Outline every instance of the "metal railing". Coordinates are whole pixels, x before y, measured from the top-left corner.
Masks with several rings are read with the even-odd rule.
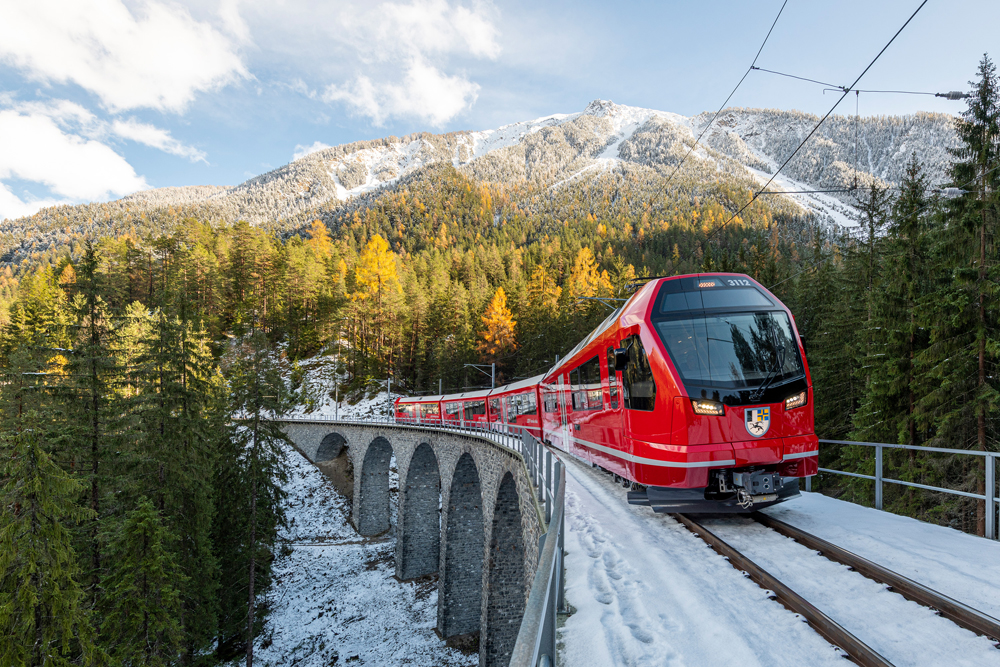
[[[548,524],[548,532],[541,536],[539,543],[539,561],[513,652],[509,663],[510,667],[551,667],[556,664],[557,638],[557,614],[565,610],[564,575],[565,468],[557,461],[552,479],[555,483],[554,501]],[[524,434],[524,440],[533,440],[538,448],[545,447],[528,434]],[[551,451],[546,449],[546,459],[551,458]]]
[[[410,426],[452,432],[480,435],[520,454],[524,462],[544,519],[546,532],[540,536],[538,548],[539,559],[510,663],[510,667],[553,667],[556,663],[556,636],[557,614],[565,611],[564,546],[565,538],[565,467],[552,450],[531,434],[539,428],[498,422],[446,423],[430,424],[377,416],[371,419],[335,419],[325,416],[302,415],[284,418],[283,421],[316,421],[366,425],[371,423]]]
[[[871,447],[875,449],[875,474],[871,475],[823,468],[819,468],[820,472],[870,480],[875,483],[875,509],[883,510],[883,484],[888,483],[985,501],[986,518],[985,535],[988,539],[999,539],[996,528],[997,518],[997,508],[1000,503],[1000,497],[996,497],[996,463],[1000,454],[973,450],[963,450],[881,443],[862,442],[820,439],[819,443]],[[884,477],[883,454],[884,449],[897,449],[969,456],[985,457],[985,494],[979,494]],[[811,492],[811,478],[806,477],[806,490]]]

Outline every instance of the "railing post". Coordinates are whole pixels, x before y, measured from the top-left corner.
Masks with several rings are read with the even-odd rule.
[[[812,491],[812,476],[807,476],[805,479],[805,489],[808,493]]]
[[[545,500],[545,515],[547,524],[551,521],[553,493],[551,488],[552,472],[552,452],[546,449],[545,452],[545,490],[543,493]]]
[[[883,449],[881,445],[876,445],[875,490],[875,509],[882,510],[883,504],[883,498],[882,494],[883,488]]]
[[[992,454],[987,454],[985,458],[985,510],[986,514],[985,537],[989,539],[997,539],[996,526],[995,466],[996,460]]]
[[[557,548],[558,568],[557,572],[558,580],[558,594],[557,607],[559,613],[566,613],[565,596],[564,563],[565,521],[565,506],[560,516]],[[557,458],[554,466],[555,478],[553,495],[558,494],[559,480],[563,477],[562,464]]]

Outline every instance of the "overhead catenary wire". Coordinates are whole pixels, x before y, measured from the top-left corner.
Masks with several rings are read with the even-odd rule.
[[[836,108],[878,60],[901,33],[926,4],[929,0],[924,0],[917,8],[849,87],[844,88],[841,96],[775,172],[771,176],[761,189],[751,197],[749,201],[728,219],[713,231],[698,245],[702,249],[705,242],[721,231],[733,220],[757,200],[759,193],[766,190],[786,166],[817,131]]]
[[[828,90],[835,91],[851,91],[858,93],[899,94],[924,95],[954,99],[960,99],[957,97],[953,98],[950,96],[957,95],[968,96],[957,91],[947,93],[940,93],[920,91],[896,90],[856,89],[793,74],[759,67],[752,67],[754,70],[825,86],[824,93]]]
[[[727,105],[749,74],[755,69],[755,65],[774,28],[784,9],[787,4],[788,0],[784,0],[782,5],[750,66],[730,93],[709,122],[701,132],[693,144],[689,147],[688,151],[666,179],[664,187],[669,184],[672,179],[683,165],[709,129]]]
[[[818,84],[839,90],[846,90],[843,86],[838,85],[813,79],[790,74],[778,71],[757,67],[752,67],[752,69],[785,77]]]

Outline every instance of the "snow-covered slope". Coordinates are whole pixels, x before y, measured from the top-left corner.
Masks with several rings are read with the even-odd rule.
[[[284,548],[274,564],[274,583],[267,597],[271,611],[254,653],[259,664],[267,666],[294,665],[301,667],[327,667],[331,665],[425,665],[463,667],[477,664],[478,658],[447,647],[436,635],[437,586],[434,581],[400,583],[393,577],[394,531],[379,538],[360,538],[348,522],[348,502],[322,473],[297,452],[287,447],[285,451],[290,467],[286,511],[289,524],[280,536]]]

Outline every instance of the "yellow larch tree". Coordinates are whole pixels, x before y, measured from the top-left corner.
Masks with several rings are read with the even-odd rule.
[[[527,289],[528,297],[533,310],[546,312],[546,314],[553,314],[557,311],[562,289],[543,265],[537,265],[532,272]]]
[[[391,321],[395,315],[395,303],[402,290],[399,279],[396,256],[385,239],[376,234],[368,242],[358,259],[354,274],[357,290],[351,295],[354,302],[354,336],[358,349],[371,356],[379,366],[384,362],[391,368],[392,360]]]
[[[610,277],[607,271],[599,271],[592,250],[588,247],[582,247],[577,255],[567,283],[567,287],[572,298],[603,296],[609,296],[614,292]]]
[[[483,354],[487,361],[496,361],[503,353],[512,351],[516,348],[515,321],[512,313],[507,306],[505,290],[499,286],[481,319],[486,329],[479,333],[482,339],[476,348]]]
[[[308,231],[310,238],[307,243],[316,257],[322,260],[328,259],[333,254],[333,246],[331,237],[326,226],[322,221],[317,219],[312,224]]]

